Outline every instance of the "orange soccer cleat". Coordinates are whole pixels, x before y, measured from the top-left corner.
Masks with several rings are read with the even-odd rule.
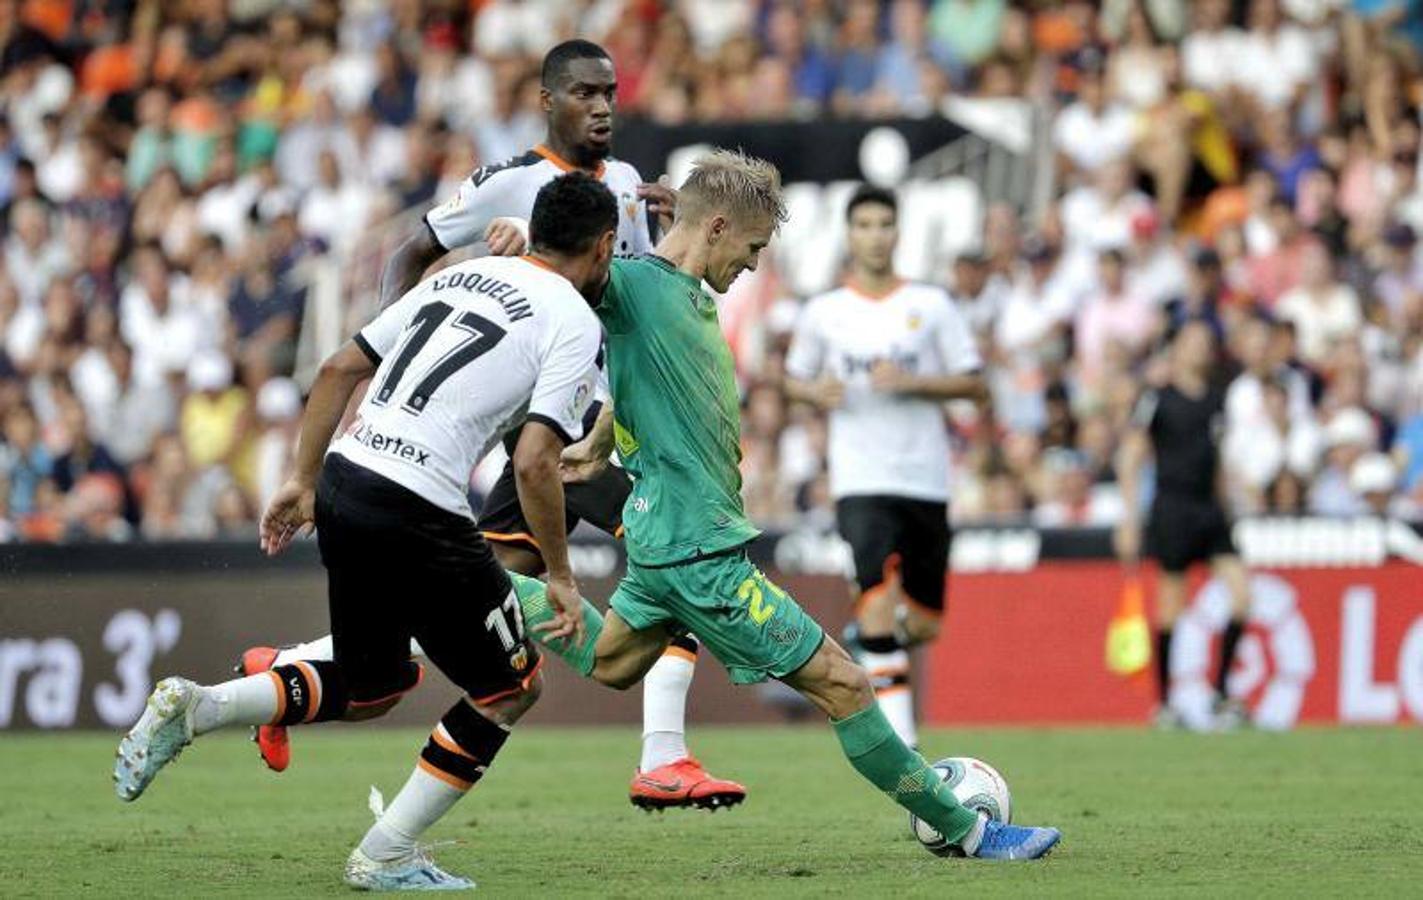
[[[630,786],[630,799],[633,805],[648,811],[677,807],[691,807],[712,810],[734,806],[742,802],[746,795],[746,787],[734,782],[715,778],[709,774],[695,758],[689,756],[646,772],[636,772]]]
[[[258,746],[262,760],[272,771],[281,772],[288,767],[290,760],[290,747],[287,727],[278,725],[262,725],[254,728],[253,740]],[[276,647],[256,646],[244,651],[239,664],[235,668],[240,675],[249,676],[270,670],[274,664],[279,651]]]

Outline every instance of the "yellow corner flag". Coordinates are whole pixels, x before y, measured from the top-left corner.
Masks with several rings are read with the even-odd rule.
[[[1144,607],[1144,590],[1140,577],[1134,573],[1127,577],[1122,589],[1119,605],[1108,627],[1105,645],[1106,666],[1110,672],[1128,678],[1140,674],[1149,667],[1151,660],[1151,634]]]

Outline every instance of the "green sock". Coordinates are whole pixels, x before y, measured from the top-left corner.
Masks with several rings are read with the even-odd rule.
[[[575,645],[570,638],[550,638],[533,630],[534,626],[553,619],[553,610],[547,600],[546,589],[542,581],[508,571],[519,599],[526,630],[544,647],[561,657],[582,676],[587,677],[592,673],[596,662],[595,647],[603,627],[603,615],[584,598],[582,608],[585,633],[583,641]]]
[[[831,721],[844,753],[856,770],[895,802],[932,826],[951,842],[957,843],[967,836],[976,823],[977,814],[959,804],[952,792],[919,754],[908,747],[895,733],[877,703],[843,719]]]

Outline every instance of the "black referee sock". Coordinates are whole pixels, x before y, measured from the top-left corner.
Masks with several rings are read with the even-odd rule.
[[[1222,636],[1221,653],[1215,683],[1216,693],[1224,699],[1227,695],[1227,680],[1234,662],[1239,642],[1245,631],[1245,621],[1232,618],[1227,624]]]
[[[313,660],[302,660],[287,665],[277,666],[268,673],[275,678],[282,693],[278,706],[277,720],[272,724],[289,725],[341,719],[347,710],[348,693],[345,679],[335,661]]]
[[[1157,647],[1157,663],[1160,697],[1160,702],[1163,707],[1169,706],[1170,676],[1170,652],[1172,640],[1172,628],[1163,628],[1158,632]]]

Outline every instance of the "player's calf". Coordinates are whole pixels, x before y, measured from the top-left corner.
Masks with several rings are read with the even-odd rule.
[[[463,881],[436,868],[419,846],[419,838],[479,782],[507,740],[513,725],[535,704],[542,691],[542,676],[536,672],[523,690],[477,707],[472,700],[461,700],[449,710],[432,731],[407,782],[390,804],[378,813],[378,817],[348,861],[345,880],[354,886],[371,889],[400,889],[408,879],[420,880],[422,871],[437,880]]]
[[[969,856],[978,855],[981,846],[989,846],[983,858],[1010,859],[1034,858],[1047,852],[1059,837],[1054,829],[1019,829],[1001,834],[973,811],[963,806],[923,758],[898,737],[875,700],[869,674],[828,638],[808,663],[783,679],[831,716],[831,724],[851,765],[867,780],[901,806],[929,824],[952,843],[960,845]],[[989,834],[999,835],[987,844]]]

